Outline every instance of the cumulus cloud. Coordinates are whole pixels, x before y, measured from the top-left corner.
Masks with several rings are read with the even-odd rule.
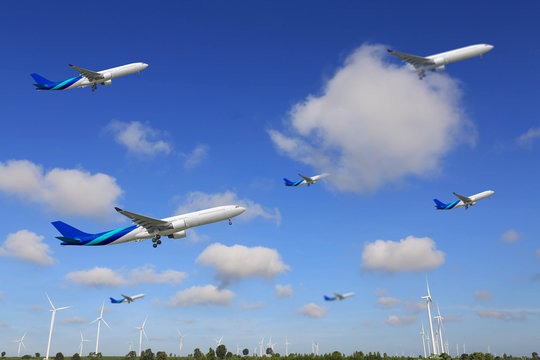
[[[196,286],[177,292],[167,303],[166,305],[183,307],[187,306],[204,305],[214,305],[227,306],[231,305],[231,300],[235,297],[235,293],[226,289],[219,289],[213,285],[207,285],[205,286]]]
[[[69,318],[63,319],[60,321],[60,323],[65,324],[73,324],[86,323],[87,321],[87,319],[79,317],[73,317]]]
[[[209,146],[205,144],[200,144],[195,147],[191,153],[186,154],[182,153],[181,156],[185,159],[184,166],[186,169],[190,169],[196,167],[208,157]]]
[[[205,242],[210,240],[210,238],[208,235],[204,234],[200,234],[193,229],[189,229],[187,234],[187,238],[192,242],[194,243]]]
[[[396,298],[390,297],[384,297],[384,296],[377,299],[376,303],[384,309],[390,309],[395,307],[401,304],[402,302],[401,300]]]
[[[312,302],[306,305],[305,305],[297,311],[297,313],[312,318],[322,318],[327,312],[327,308],[324,306],[320,306]]]
[[[172,146],[161,138],[163,137],[163,132],[154,129],[137,121],[125,122],[114,120],[106,127],[107,131],[113,134],[117,143],[126,146],[129,152],[143,156],[153,156],[159,153],[169,154],[171,152]]]
[[[166,270],[160,273],[155,271],[154,265],[145,265],[128,271],[120,270],[116,271],[105,267],[94,267],[94,269],[77,271],[66,274],[65,278],[73,283],[90,287],[115,287],[127,285],[145,284],[143,283],[179,285],[187,277],[186,273],[173,270]]]
[[[88,216],[101,219],[108,216],[118,197],[122,194],[122,190],[116,183],[116,179],[102,173],[93,174],[79,169],[65,169],[55,168],[45,173],[42,167],[26,160],[11,160],[4,163],[0,162],[0,190],[28,201],[45,205],[48,208],[63,214]]]
[[[377,288],[374,290],[374,294],[379,297],[384,296],[388,294],[388,291],[386,289],[382,288]]]
[[[52,253],[50,246],[43,242],[44,237],[36,234],[27,230],[21,230],[17,232],[9,234],[4,242],[0,247],[0,256],[12,257],[42,265],[51,265],[56,261],[50,256]]]
[[[393,326],[406,325],[411,324],[416,322],[416,317],[412,316],[400,316],[400,317],[394,315],[388,316],[385,322],[389,325]]]
[[[423,311],[426,310],[426,306],[425,302],[409,301],[405,301],[404,305],[406,310],[411,313],[418,313]]]
[[[391,273],[406,271],[423,271],[436,268],[445,262],[445,253],[436,249],[436,245],[434,241],[427,237],[421,238],[417,238],[413,236],[410,236],[397,242],[393,241],[375,240],[377,241],[365,245],[362,255],[362,268],[365,270],[380,270]]]
[[[492,296],[488,290],[478,290],[474,292],[475,299],[479,301],[487,301],[492,299]]]
[[[223,193],[215,193],[211,194],[197,191],[188,193],[186,201],[178,209],[176,213],[181,214],[218,206],[231,205],[239,205],[246,208],[246,212],[236,218],[240,221],[247,221],[257,217],[261,217],[267,219],[274,220],[277,226],[279,226],[281,222],[281,214],[277,208],[272,209],[264,207],[261,205],[249,199],[240,199],[237,194],[231,191],[227,191]]]
[[[447,323],[450,322],[461,322],[462,320],[461,316],[444,316],[443,319],[443,321]]]
[[[325,85],[320,95],[310,95],[290,109],[287,131],[270,130],[269,135],[279,151],[296,160],[314,167],[320,172],[328,172],[332,174],[328,179],[339,190],[361,193],[374,190],[388,183],[392,183],[411,175],[428,176],[439,170],[441,158],[462,141],[474,144],[475,130],[463,115],[460,102],[461,93],[456,82],[447,76],[434,74],[421,81],[407,69],[386,63],[387,54],[383,45],[362,45],[346,59],[345,63]]]
[[[501,235],[502,238],[505,243],[509,244],[517,242],[521,236],[516,230],[510,229]]]
[[[281,257],[277,250],[258,246],[250,248],[242,245],[225,246],[219,243],[215,243],[207,247],[198,257],[196,261],[204,266],[213,266],[216,270],[216,278],[225,285],[235,281],[252,277],[258,277],[264,279],[272,279],[277,275],[291,269],[290,267],[282,262]]]
[[[525,133],[519,136],[517,140],[518,143],[523,146],[528,147],[532,146],[532,143],[538,138],[540,138],[540,127],[534,127],[532,128],[531,128]]]
[[[506,311],[498,311],[494,310],[484,309],[485,310],[481,310],[477,311],[477,315],[480,317],[485,318],[492,318],[507,321],[518,321],[525,320],[526,316],[525,312],[514,313]]]
[[[8,324],[4,322],[0,322],[0,326],[1,328],[5,328],[9,327],[9,324]]]
[[[293,292],[292,286],[289,284],[286,285],[276,284],[275,289],[276,293],[276,297],[280,298],[284,298],[292,296]]]

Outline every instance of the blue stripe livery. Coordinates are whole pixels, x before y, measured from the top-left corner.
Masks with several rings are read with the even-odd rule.
[[[61,245],[81,245],[92,246],[107,245],[136,229],[138,225],[134,225],[127,227],[96,234],[88,234],[61,221],[56,221],[51,224],[63,235],[57,238],[62,241]]]
[[[289,180],[286,178],[282,179],[284,180],[286,186],[297,186],[304,180],[299,180],[295,182],[293,182]]]
[[[336,300],[336,297],[329,297],[325,295],[324,296],[324,300],[328,301],[332,301]]]
[[[34,86],[36,86],[36,90],[62,90],[67,88],[75,83],[81,79],[82,79],[82,76],[79,76],[65,80],[61,82],[53,82],[43,77],[36,73],[32,73],[31,75],[35,82]]]
[[[122,303],[126,300],[124,298],[120,300],[117,300],[111,297],[110,298],[111,303],[116,303],[114,304]]]
[[[442,202],[437,199],[432,200],[434,201],[436,205],[434,206],[439,210],[447,210],[452,209],[461,201],[459,200],[455,201],[449,204],[446,204]]]

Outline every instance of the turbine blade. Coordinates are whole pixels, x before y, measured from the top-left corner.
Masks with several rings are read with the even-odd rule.
[[[143,328],[142,331],[146,339],[148,340],[148,338],[146,333]]]
[[[110,330],[110,327],[106,321],[102,318],[101,319]]]
[[[72,306],[67,306],[65,307],[58,308],[56,309],[57,311],[60,310],[66,309],[71,307]]]
[[[47,298],[53,310],[54,308],[55,310],[54,304],[53,306],[52,302],[49,297],[47,293],[46,294]]]
[[[90,322],[90,324],[92,324],[99,320],[101,318],[96,318],[96,319]]]

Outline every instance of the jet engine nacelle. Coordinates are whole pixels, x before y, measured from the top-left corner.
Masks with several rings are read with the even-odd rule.
[[[434,64],[438,66],[442,65],[444,69],[444,65],[445,59],[444,57],[438,57],[434,59],[433,58]]]
[[[109,80],[102,82],[102,85],[111,85],[112,84],[112,80]]]
[[[181,220],[176,220],[172,222],[172,228],[176,230],[185,230],[187,227],[187,225],[184,219],[179,219]]]
[[[472,206],[476,205],[476,202],[473,202],[468,205]]]
[[[168,235],[169,238],[176,239],[186,238],[186,234],[185,230],[181,230],[183,231],[176,232],[170,235]]]
[[[432,71],[437,72],[444,72],[445,70],[445,65],[440,65],[442,66],[439,66],[433,69]]]

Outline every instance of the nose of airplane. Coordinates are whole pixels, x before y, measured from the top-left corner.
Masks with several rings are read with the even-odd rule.
[[[494,46],[489,44],[485,44],[485,46],[487,49],[487,51],[489,51],[493,49],[494,47]]]
[[[244,213],[246,210],[246,208],[245,207],[241,207],[241,205],[238,209],[239,213],[240,214]]]
[[[148,67],[148,64],[144,63],[142,63],[142,68],[145,69]]]

